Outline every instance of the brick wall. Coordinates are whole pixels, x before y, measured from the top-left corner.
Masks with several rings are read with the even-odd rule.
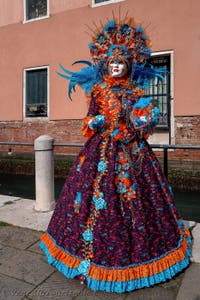
[[[17,121],[11,122],[0,122],[0,141],[33,142],[39,135],[47,134],[54,138],[55,142],[78,143],[84,143],[85,139],[82,135],[81,130],[81,120],[61,120],[57,121],[52,121],[46,122],[42,121],[26,122]],[[175,138],[176,144],[183,144],[200,145],[200,116],[186,116],[184,117],[175,117]],[[189,162],[191,160],[200,160],[200,150],[176,150],[174,151],[169,151],[169,158],[172,160],[180,160],[182,164],[182,162],[187,160]],[[80,149],[76,148],[56,147],[55,151],[58,153],[73,154],[77,154]],[[29,151],[33,152],[33,148],[27,147],[11,146],[12,151]],[[0,146],[0,151],[8,151],[9,146]],[[162,156],[162,152],[157,152],[158,156]]]
[[[188,145],[200,145],[200,115],[198,116],[176,116],[175,119],[175,144]],[[180,164],[187,165],[192,161],[197,161],[197,165],[196,166],[199,165],[200,155],[200,150],[192,150],[186,149],[184,150],[178,149],[173,152],[169,152],[169,159],[174,160],[179,160]],[[195,165],[191,164],[193,167],[195,169]]]
[[[0,141],[5,142],[9,141],[10,142],[28,142],[33,143],[35,139],[41,135],[47,134],[53,138],[54,138],[55,142],[78,143],[84,143],[85,140],[81,132],[81,120],[63,120],[59,121],[51,121],[47,122],[41,121],[35,122],[22,122],[18,121],[10,122],[0,122]],[[20,152],[27,151],[33,152],[33,148],[24,146],[23,147],[15,146],[4,146],[0,145],[0,151],[6,151],[10,148],[14,151]],[[56,152],[72,154],[80,151],[76,148],[56,147]]]
[[[200,143],[200,115],[198,116],[183,116],[175,117],[175,140],[176,144],[186,144],[199,145]]]

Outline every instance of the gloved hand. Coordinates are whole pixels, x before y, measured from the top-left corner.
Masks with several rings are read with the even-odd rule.
[[[105,116],[101,115],[97,115],[93,118],[95,119],[90,120],[88,126],[89,124],[89,128],[93,130],[98,128],[99,127],[100,127],[104,124],[105,120]]]

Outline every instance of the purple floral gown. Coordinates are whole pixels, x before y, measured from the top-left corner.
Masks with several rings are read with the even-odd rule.
[[[153,285],[168,280],[188,266],[189,262],[191,241],[188,231],[184,229],[182,222],[173,200],[173,195],[159,164],[146,139],[153,126],[152,117],[154,110],[150,104],[139,107],[136,105],[142,96],[142,92],[138,88],[133,88],[128,80],[117,80],[107,77],[103,83],[94,86],[91,96],[90,106],[87,117],[83,121],[83,132],[88,139],[75,162],[63,188],[47,231],[41,238],[41,247],[45,253],[50,264],[54,266],[68,278],[82,278],[90,289],[121,293]],[[141,125],[135,121],[141,119]]]

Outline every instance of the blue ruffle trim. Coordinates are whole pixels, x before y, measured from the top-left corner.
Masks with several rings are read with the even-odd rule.
[[[167,269],[159,273],[150,276],[132,280],[123,282],[119,281],[110,282],[106,281],[99,281],[94,279],[90,277],[86,273],[87,282],[87,286],[91,289],[95,291],[99,290],[109,292],[121,293],[128,292],[138,289],[151,286],[165,281],[173,277],[184,269],[188,266],[190,262],[191,250],[190,251],[191,245],[191,241],[190,237],[186,237],[188,243],[188,247],[185,254],[185,258],[183,260],[176,263]],[[80,270],[72,268],[70,268],[64,264],[53,257],[50,253],[44,242],[41,241],[40,244],[41,249],[43,250],[47,258],[49,264],[55,267],[68,278],[74,278],[81,274]]]
[[[123,282],[117,281],[113,282],[99,281],[91,278],[87,278],[87,284],[89,288],[95,291],[100,290],[108,292],[112,292],[119,293],[129,292],[134,290],[152,286],[159,283],[164,282],[169,279],[170,279],[180,272],[188,266],[190,262],[189,257],[188,257],[183,260],[175,264],[168,269],[154,275],[147,277],[132,280]]]
[[[58,270],[59,271],[65,275],[66,277],[70,278],[74,278],[79,275],[80,275],[80,271],[79,273],[78,269],[72,268],[67,267],[66,265],[53,257],[49,252],[49,251],[44,242],[40,241],[40,247],[43,251],[45,254],[47,258],[48,263],[53,266],[57,268]]]

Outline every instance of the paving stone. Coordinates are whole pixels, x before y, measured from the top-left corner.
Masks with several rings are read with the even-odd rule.
[[[192,255],[191,261],[196,263],[200,263],[200,249],[199,251],[200,247],[200,223],[197,223],[195,227],[192,231],[193,238]]]
[[[159,285],[159,286],[172,291],[174,295],[175,298],[177,295],[182,282],[185,272],[183,270],[183,272],[176,276],[170,280],[166,282]]]
[[[183,220],[184,225],[186,228],[190,228],[195,226],[196,224],[196,222],[194,221]]]
[[[86,287],[75,299],[76,300],[111,300],[124,300],[126,298],[126,294],[124,292],[123,294],[111,293],[100,291],[93,291]]]
[[[184,274],[179,274],[181,275],[177,276],[173,279],[162,284],[150,288],[138,290],[128,293],[122,294],[118,294],[102,292],[95,292],[91,291],[88,289],[83,290],[80,295],[75,299],[78,300],[84,300],[82,299],[93,300],[116,299],[123,300],[144,300],[175,300],[183,278]]]
[[[37,285],[44,281],[46,278],[54,272],[54,268],[47,264],[45,257],[41,255],[22,250],[15,249],[7,247],[0,250],[0,273],[19,279],[32,284]]]
[[[20,199],[13,204],[0,207],[0,220],[14,225],[17,226],[28,228],[32,229],[45,231],[46,230],[53,212],[54,211],[48,212],[39,212],[35,210],[35,201],[28,199]]]
[[[180,288],[178,293],[177,300],[200,300],[200,264],[194,263],[185,271],[185,274]]]
[[[13,201],[12,202],[20,200],[20,198],[19,197],[15,197],[7,195],[0,195],[0,207],[5,206],[3,205],[7,202]]]
[[[9,226],[0,226],[0,243],[8,246],[12,246],[21,249],[25,249],[30,246],[40,238],[41,234],[41,233],[36,231],[19,227]]]
[[[0,274],[0,300],[16,300],[21,299],[27,294],[33,290],[34,286],[32,285],[13,278]]]
[[[9,261],[9,260],[12,255],[13,258],[16,254],[17,256],[17,253],[21,253],[16,249],[13,249],[5,246],[1,248],[0,251],[0,266],[8,261]]]
[[[67,279],[65,276],[58,272],[56,272],[50,276],[47,280],[34,290],[28,295],[28,298],[32,300],[41,300],[39,299],[46,300],[56,299],[63,300],[69,300],[76,299],[75,297],[80,294],[84,287],[85,286],[81,285],[79,281],[75,279]]]
[[[40,241],[37,242],[30,247],[25,250],[29,250],[29,251],[43,255],[44,255],[44,253],[41,249],[39,243],[40,245]]]
[[[175,300],[176,298],[172,290],[169,290],[162,287],[157,286],[153,286],[153,287],[137,290],[129,294],[125,299],[126,300]]]

